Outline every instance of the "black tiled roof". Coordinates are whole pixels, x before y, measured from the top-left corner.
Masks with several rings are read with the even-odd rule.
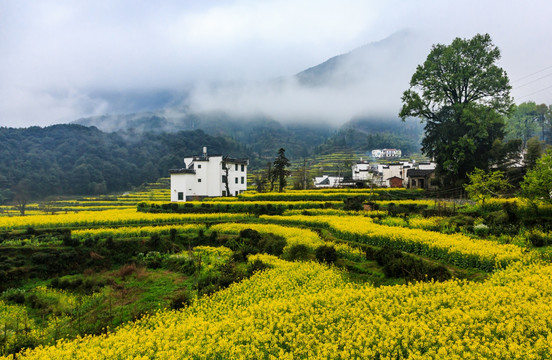
[[[410,169],[408,170],[407,171],[407,177],[424,177],[434,172],[434,170],[424,169]]]
[[[171,169],[170,168],[169,173],[174,174],[194,174],[196,173],[195,170],[191,169],[182,168],[180,169]]]

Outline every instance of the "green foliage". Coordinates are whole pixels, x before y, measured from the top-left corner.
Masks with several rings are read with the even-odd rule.
[[[407,281],[444,281],[449,279],[453,276],[448,269],[441,265],[430,263],[387,247],[377,250],[370,248],[367,249],[366,255],[369,260],[376,260],[379,265],[383,267],[383,271],[387,277],[403,278]]]
[[[252,276],[254,273],[265,270],[271,268],[271,266],[258,259],[257,259],[249,263],[248,263],[248,264],[246,272],[248,276]]]
[[[274,178],[278,179],[279,188],[278,189],[279,192],[283,192],[287,184],[287,178],[291,172],[286,169],[290,164],[289,160],[285,155],[285,149],[279,148],[277,156],[274,162],[274,166],[272,171]]]
[[[192,303],[192,297],[188,291],[180,291],[171,298],[170,301],[169,308],[173,309],[174,310],[179,310],[188,306]]]
[[[500,59],[499,49],[492,44],[490,36],[478,34],[471,39],[456,38],[449,46],[440,44],[434,45],[423,65],[419,65],[410,82],[410,88],[404,92],[402,99],[403,105],[399,115],[403,120],[409,117],[417,117],[426,122],[422,150],[425,154],[437,160],[437,172],[445,176],[449,184],[464,180],[467,173],[477,167],[485,170],[488,166],[491,148],[494,141],[503,137],[504,122],[502,116],[509,113],[511,106],[509,81],[504,70],[494,64]]]
[[[499,197],[505,193],[511,186],[505,178],[502,171],[492,171],[488,173],[480,169],[476,168],[474,171],[468,174],[469,184],[465,184],[464,187],[471,199],[475,201],[482,201],[483,205],[487,199],[494,197]]]
[[[358,211],[363,210],[363,207],[364,197],[357,196],[355,197],[350,197],[344,200],[344,207],[343,209],[347,211]]]
[[[525,145],[529,138],[533,137],[538,131],[536,122],[537,116],[537,107],[536,103],[531,101],[522,103],[514,107],[514,110],[511,115],[507,119],[506,125],[507,137],[505,138],[514,139],[521,139]]]
[[[552,203],[552,149],[548,149],[537,161],[535,167],[527,172],[521,185],[521,195],[533,201],[539,200],[548,203]]]
[[[331,264],[335,263],[338,257],[337,252],[334,246],[331,246],[323,245],[316,248],[315,252],[315,256],[317,260],[317,261],[329,264]]]
[[[489,228],[486,224],[480,223],[481,224],[476,224],[473,228],[475,234],[481,237],[484,237],[488,235],[489,233]]]
[[[303,261],[308,259],[310,254],[310,250],[306,245],[302,244],[298,244],[291,246],[287,251],[287,259],[291,261]]]
[[[538,231],[533,231],[535,230],[531,231],[527,234],[527,239],[532,246],[537,247],[543,247],[552,244],[552,236],[549,232],[548,234]]]
[[[534,168],[538,159],[542,156],[544,147],[544,142],[538,140],[538,137],[531,137],[527,142],[526,152],[524,156],[524,162],[527,169],[530,170]]]

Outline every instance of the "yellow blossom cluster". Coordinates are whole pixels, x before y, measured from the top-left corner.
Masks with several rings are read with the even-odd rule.
[[[350,240],[363,241],[375,246],[391,246],[397,249],[445,261],[464,268],[478,268],[488,271],[502,267],[511,262],[528,259],[522,248],[512,244],[499,244],[491,241],[474,239],[462,234],[455,234],[447,235],[432,231],[387,226],[376,224],[370,218],[358,216],[296,216],[262,216],[266,221],[290,224],[310,224],[329,227],[338,232],[345,238]]]
[[[256,224],[226,223],[218,224],[211,226],[211,230],[223,233],[232,233],[236,234],[245,229],[252,229],[262,233],[270,233],[284,237],[286,239],[287,243],[284,251],[290,247],[295,245],[302,244],[314,249],[319,246],[324,245],[324,241],[313,231],[308,229],[303,229],[283,226],[275,224]]]
[[[428,230],[438,230],[445,219],[445,217],[439,217],[439,216],[424,218],[425,217],[415,216],[417,217],[412,217],[408,219],[408,226],[412,228],[418,228]]]
[[[263,254],[260,259],[274,266],[211,296],[203,298],[181,311],[164,311],[100,336],[90,336],[70,341],[61,341],[55,346],[37,348],[21,354],[17,359],[180,359],[184,358],[205,359],[454,359],[546,359],[552,358],[552,265],[535,264],[526,266],[518,264],[497,272],[484,282],[477,283],[455,280],[439,283],[428,282],[397,286],[376,287],[346,283],[338,270],[320,264],[307,262],[289,263]]]
[[[208,214],[183,214],[161,213],[158,214],[138,212],[134,209],[123,209],[121,210],[109,210],[97,212],[91,211],[86,211],[75,213],[52,215],[47,215],[8,217],[0,217],[0,230],[8,230],[25,228],[30,227],[40,228],[63,227],[113,226],[116,225],[140,225],[195,222],[210,221],[232,221],[247,218],[245,214],[218,213]]]
[[[288,210],[284,211],[283,216],[296,215],[301,215],[305,214],[305,210],[309,215],[336,215],[343,216],[354,215],[358,215],[359,213],[358,211],[350,211],[337,209],[328,209],[310,209],[306,210],[296,209]],[[373,210],[371,211],[362,211],[361,213],[363,216],[374,217],[382,217],[387,215],[387,211],[381,210]]]
[[[274,224],[257,224],[225,223],[211,226],[211,230],[223,233],[231,233],[236,234],[245,229],[252,229],[262,233],[270,233],[284,237],[287,243],[284,249],[285,254],[291,246],[302,244],[312,249],[314,249],[322,245],[333,246],[337,252],[346,257],[353,258],[358,258],[366,256],[360,249],[352,247],[344,243],[337,243],[329,241],[325,241],[320,238],[317,233],[311,230],[285,226]]]
[[[107,228],[103,227],[99,228],[75,230],[71,233],[73,237],[81,238],[98,236],[103,237],[110,236],[114,238],[131,237],[140,237],[149,236],[152,234],[168,235],[172,229],[176,230],[178,233],[191,232],[196,232],[201,229],[205,229],[205,226],[200,224],[186,224],[184,225],[170,225],[148,226],[125,227]]]

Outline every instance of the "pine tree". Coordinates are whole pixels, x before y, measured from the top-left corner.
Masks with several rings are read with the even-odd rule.
[[[289,161],[285,155],[285,149],[279,148],[277,156],[273,163],[274,164],[273,173],[274,178],[278,178],[279,188],[279,192],[282,192],[285,188],[287,184],[287,180],[286,178],[290,175],[290,171],[286,170],[286,167],[289,166]]]

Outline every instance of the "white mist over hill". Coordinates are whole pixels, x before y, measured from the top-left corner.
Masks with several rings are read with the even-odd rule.
[[[431,43],[412,31],[402,31],[387,38],[332,58],[321,64],[306,70],[292,77],[287,77],[272,81],[199,87],[191,93],[188,103],[191,112],[221,111],[234,116],[249,116],[262,114],[284,122],[329,122],[335,125],[340,125],[358,116],[379,117],[383,119],[396,118],[400,108],[402,92],[408,88],[410,78],[418,63],[423,62],[425,54],[429,51]]]

